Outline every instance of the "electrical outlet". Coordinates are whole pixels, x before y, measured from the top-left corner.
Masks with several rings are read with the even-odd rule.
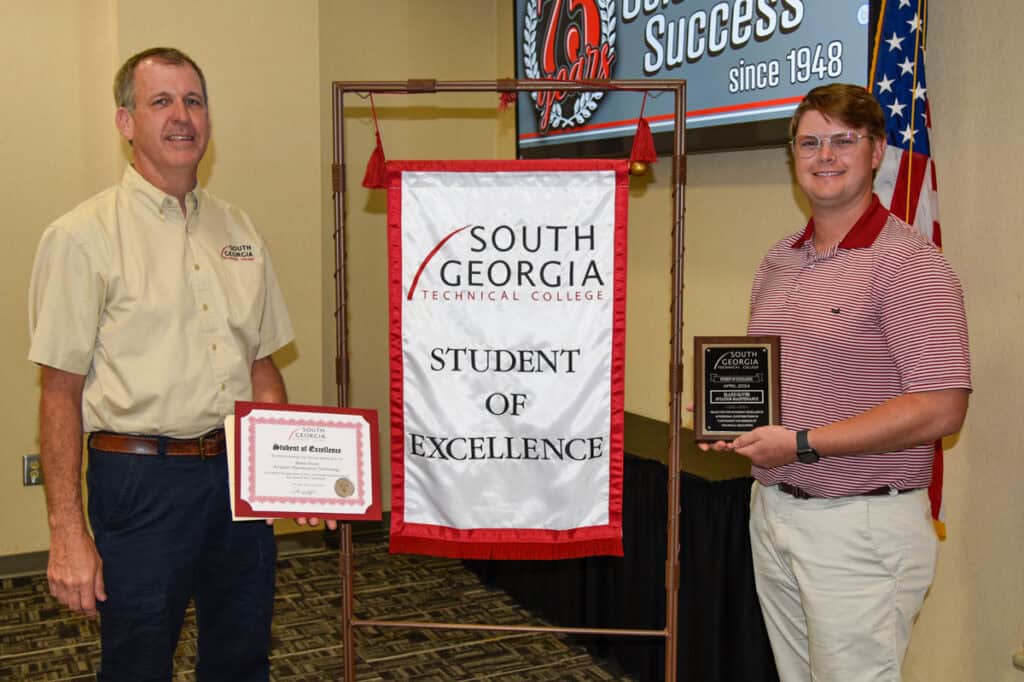
[[[43,485],[43,474],[40,461],[38,454],[29,454],[23,456],[23,486]]]

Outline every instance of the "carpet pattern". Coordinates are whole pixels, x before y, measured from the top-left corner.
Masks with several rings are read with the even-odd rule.
[[[359,627],[356,631],[357,680],[371,682],[393,680],[455,681],[460,680],[628,680],[608,663],[592,658],[585,648],[566,636],[538,633],[421,630]],[[386,535],[356,536],[355,607],[356,618],[510,624],[546,624],[514,603],[504,592],[486,587],[458,561],[388,553]],[[341,595],[337,551],[321,550],[284,553],[279,556],[272,649],[272,681],[310,682],[341,679],[343,669],[340,624]],[[99,639],[97,623],[73,615],[50,598],[43,573],[0,579],[0,680],[80,681],[93,679],[99,655]],[[190,607],[176,654],[175,680],[192,680],[196,643],[194,613]]]

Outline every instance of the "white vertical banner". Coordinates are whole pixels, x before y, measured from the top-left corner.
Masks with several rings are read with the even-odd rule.
[[[392,467],[392,551],[470,558],[558,559],[599,554],[621,555],[624,353],[628,162],[603,160],[388,162],[388,200]]]

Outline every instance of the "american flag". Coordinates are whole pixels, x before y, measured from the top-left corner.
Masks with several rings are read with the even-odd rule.
[[[886,132],[888,145],[885,158],[875,180],[875,191],[892,212],[913,226],[934,243],[941,246],[937,205],[937,186],[929,139],[931,120],[925,75],[925,44],[927,0],[882,0],[869,81],[873,93],[881,104],[886,117]]]
[[[882,0],[869,75],[869,87],[881,105],[886,119],[887,150],[874,182],[874,189],[883,204],[940,248],[941,243],[936,176],[929,138],[932,123],[925,74],[927,0]],[[933,479],[929,491],[937,531],[940,537],[945,537],[942,509],[943,452],[940,440],[936,445]]]

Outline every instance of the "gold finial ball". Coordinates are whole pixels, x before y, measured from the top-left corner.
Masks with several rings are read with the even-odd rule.
[[[647,173],[648,167],[646,163],[639,161],[634,161],[630,163],[629,173],[634,176],[642,176]]]

